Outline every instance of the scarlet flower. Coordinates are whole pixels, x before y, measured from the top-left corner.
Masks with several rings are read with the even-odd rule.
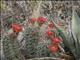
[[[47,25],[51,28],[55,27],[54,26],[54,23],[52,22],[49,23],[51,24]]]
[[[31,20],[31,23],[33,23],[38,19],[34,18],[29,19]]]
[[[43,23],[47,21],[47,19],[43,17],[39,17],[38,20],[39,23]]]
[[[22,31],[22,26],[18,24],[14,23],[13,22],[12,27],[13,31],[18,33],[18,32]]]
[[[56,53],[58,50],[58,46],[56,45],[52,45],[48,46],[49,49],[52,53]]]
[[[47,35],[50,36],[54,34],[53,32],[49,30],[49,31],[46,32]]]
[[[61,42],[61,39],[58,37],[54,37],[56,38],[52,38],[52,42],[55,44],[57,44]]]

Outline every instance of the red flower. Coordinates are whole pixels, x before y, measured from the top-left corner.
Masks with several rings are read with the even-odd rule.
[[[33,23],[38,19],[34,18],[32,18],[30,19],[31,23]]]
[[[56,38],[52,38],[52,42],[55,44],[57,44],[61,42],[61,39],[58,37],[54,37]]]
[[[53,35],[54,33],[52,31],[48,31],[45,33],[49,36]]]
[[[47,21],[47,19],[43,17],[39,17],[38,20],[39,23],[43,23]]]
[[[13,22],[12,27],[13,31],[18,33],[18,32],[22,31],[22,26],[18,24],[14,23]]]
[[[55,27],[54,26],[54,23],[52,22],[49,23],[51,24],[47,25],[51,28]]]
[[[48,46],[49,49],[52,53],[56,53],[58,50],[58,46],[56,45],[52,45]]]

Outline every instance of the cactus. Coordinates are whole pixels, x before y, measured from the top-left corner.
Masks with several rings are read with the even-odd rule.
[[[11,37],[5,37],[3,41],[3,47],[4,55],[6,60],[22,60],[22,58],[19,50],[19,46],[16,40],[12,39],[9,38]]]
[[[22,26],[22,30],[19,32],[18,32],[15,34],[15,31],[11,32],[13,34],[16,36],[9,35],[4,37],[5,38],[0,37],[3,41],[3,45],[1,46],[4,47],[0,49],[2,53],[2,55],[1,56],[4,54],[5,59],[8,60],[24,60],[24,56],[26,60],[27,59],[32,59],[34,60],[36,58],[40,59],[40,58],[44,59],[48,59],[52,57],[60,58],[60,60],[61,60],[61,56],[63,60],[64,59],[67,59],[63,57],[68,55],[67,52],[69,53],[69,58],[71,54],[78,60],[80,59],[80,52],[79,54],[80,48],[80,40],[79,42],[80,38],[80,28],[79,30],[80,24],[79,25],[80,21],[79,19],[80,19],[77,15],[80,15],[80,13],[76,14],[76,12],[72,13],[73,7],[74,6],[79,7],[75,9],[78,10],[79,8],[80,2],[78,1],[74,2],[76,1],[39,1],[33,0],[35,1],[2,1],[0,2],[1,4],[0,10],[1,14],[1,24],[0,28],[1,26],[0,32],[1,30],[2,35],[5,35],[2,33],[6,33],[10,28],[10,31],[12,31],[11,24],[13,23],[17,23],[21,25]],[[50,40],[49,38],[51,37],[47,37],[46,34],[43,34],[47,31],[45,30],[48,30],[51,29],[51,32],[55,32],[55,36],[53,37],[60,37],[62,40],[59,45],[59,50],[61,47],[61,51],[60,49],[57,53],[52,53],[48,47],[48,46],[52,44],[51,38]],[[54,27],[48,29],[48,27],[45,27],[51,22],[55,23],[54,24]],[[29,18],[37,18],[32,20],[36,20],[32,23],[31,23]],[[47,22],[46,19],[44,22],[43,18],[44,20],[43,16],[47,18]],[[62,22],[62,24],[61,26],[57,23]],[[40,18],[38,20],[38,17],[42,17]],[[37,21],[40,19],[42,21]],[[28,21],[29,23],[31,25],[28,25]],[[73,60],[74,59],[70,59],[68,60]],[[44,58],[47,57],[49,58]],[[73,13],[73,17],[72,15]],[[71,19],[72,17],[72,21]],[[52,33],[51,35],[53,35]],[[0,43],[2,43],[1,41]],[[2,57],[0,57],[2,58],[4,57]],[[66,58],[68,59],[68,57]],[[54,60],[56,60],[55,58]],[[40,23],[41,22],[43,23]],[[54,41],[54,38],[53,39]],[[53,44],[54,46],[54,43]]]
[[[38,39],[38,32],[36,31],[39,31],[34,28],[27,27],[25,30],[24,37],[25,43],[25,47],[27,55],[27,58],[30,58],[35,57],[35,51],[36,53],[35,46],[37,45]],[[36,33],[35,34],[35,32],[36,32]]]

